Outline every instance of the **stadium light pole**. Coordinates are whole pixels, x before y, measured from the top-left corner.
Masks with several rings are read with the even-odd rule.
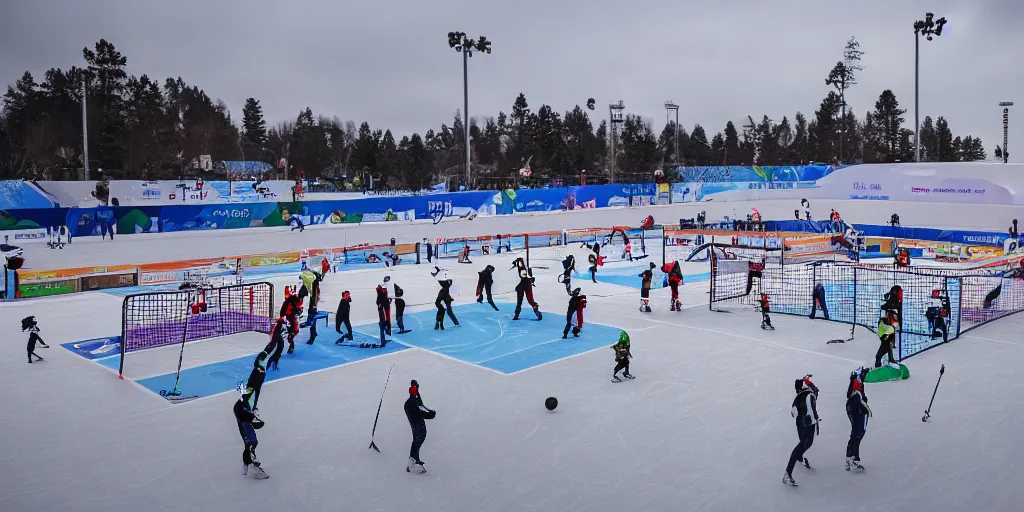
[[[1002,154],[1004,163],[1008,163],[1008,141],[1009,107],[1014,105],[1013,101],[1009,102],[1003,101],[1005,102],[999,102],[999,106],[1003,108],[1002,116],[1003,128],[1003,143]]]
[[[674,136],[674,157],[677,167],[680,159],[679,150],[678,134],[679,130],[679,106],[675,104],[670,100],[664,104],[666,110],[667,122],[668,123],[670,119],[669,114],[674,111],[675,115]]]
[[[489,54],[491,53],[491,43],[485,36],[481,36],[476,40],[468,39],[465,32],[448,32],[448,45],[457,52],[462,53],[463,59],[464,83],[464,119],[466,162],[466,188],[469,189],[471,185],[471,162],[470,139],[470,121],[468,107],[468,58],[472,57],[474,52],[479,52]]]
[[[915,36],[915,162],[920,162],[920,142],[919,138],[920,134],[919,105],[919,46],[920,36],[924,35],[928,41],[932,40],[934,36],[940,36],[944,25],[948,21],[943,17],[933,21],[934,13],[927,12],[924,20],[915,21],[913,25]]]
[[[611,183],[615,183],[616,151],[616,136],[617,124],[621,124],[623,120],[624,101],[620,100],[616,103],[611,103],[609,106],[610,121],[609,125],[610,145],[609,174]]]
[[[82,99],[82,120],[83,138],[82,136],[83,152],[84,180],[89,180],[89,163],[87,123],[87,81],[83,78],[81,87]]]

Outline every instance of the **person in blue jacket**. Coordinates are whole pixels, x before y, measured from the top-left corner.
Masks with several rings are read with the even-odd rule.
[[[420,449],[425,440],[427,432],[425,419],[435,419],[436,413],[425,406],[419,392],[419,383],[412,379],[409,390],[409,396],[404,405],[404,409],[412,430],[413,439],[411,445],[409,462],[405,471],[421,473],[425,472],[424,462],[420,458]]]

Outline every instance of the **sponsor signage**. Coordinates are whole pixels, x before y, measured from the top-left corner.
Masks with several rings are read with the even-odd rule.
[[[81,278],[81,291],[88,291],[115,288],[137,286],[137,281],[136,274],[133,273],[129,274],[104,274],[85,276]]]
[[[11,245],[18,245],[26,243],[31,243],[44,242],[48,240],[48,231],[44,228],[39,228],[35,229],[13,230],[6,230],[2,233]]]
[[[19,287],[20,296],[25,298],[57,295],[71,293],[79,292],[79,279],[64,279],[62,280],[55,280],[46,282],[26,283],[21,283]]]

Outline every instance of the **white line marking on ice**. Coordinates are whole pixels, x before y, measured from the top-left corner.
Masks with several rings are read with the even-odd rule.
[[[856,363],[860,363],[860,361],[834,355],[781,344],[762,339],[744,335],[731,333],[719,330],[700,327],[685,324],[653,319],[646,319],[650,322],[659,323],[701,331],[719,334],[731,337],[748,340],[776,347],[829,358],[852,362]]]

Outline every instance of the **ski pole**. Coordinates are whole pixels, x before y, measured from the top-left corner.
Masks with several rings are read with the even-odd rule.
[[[944,373],[944,363],[940,368],[940,374],[935,387],[927,410],[922,418],[922,422],[926,422],[930,416],[930,410],[932,407],[936,393]]]
[[[384,389],[378,406],[378,410],[376,414],[375,420],[371,435],[371,442],[369,448],[374,450],[380,453],[379,448],[375,445],[374,438],[376,427],[378,422],[384,396],[390,377],[391,372],[395,364],[393,363],[388,373]]]

